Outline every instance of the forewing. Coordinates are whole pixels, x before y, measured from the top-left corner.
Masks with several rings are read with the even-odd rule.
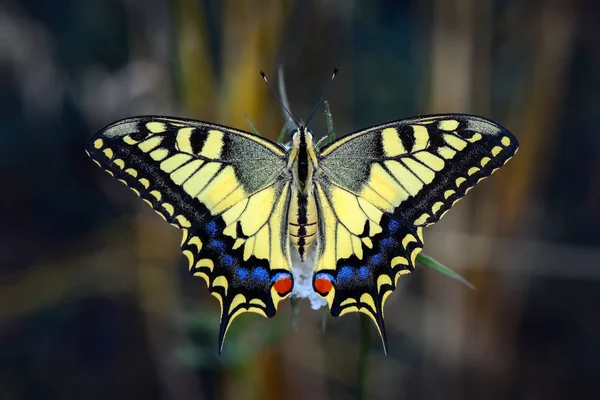
[[[211,293],[220,300],[222,307],[220,346],[230,322],[241,312],[252,311],[268,317],[273,316],[279,300],[289,294],[292,285],[287,237],[287,206],[289,202],[289,181],[284,174],[286,167],[286,154],[280,146],[252,134],[213,124],[193,120],[148,116],[127,119],[116,122],[99,131],[89,141],[86,149],[91,158],[109,173],[128,186],[169,223],[183,230],[182,248],[189,261],[192,272],[206,280]],[[278,292],[273,287],[286,289],[290,289]]]
[[[321,227],[314,279],[315,290],[326,297],[333,315],[356,311],[366,312],[375,320],[385,342],[385,331],[383,325],[383,310],[386,297],[395,289],[398,276],[414,269],[415,259],[423,244],[421,228],[436,222],[475,185],[506,163],[518,150],[518,142],[512,134],[496,123],[479,117],[458,114],[422,117],[388,123],[349,135],[324,148],[320,155],[321,176],[315,187]],[[357,234],[360,226],[365,226],[362,236]]]

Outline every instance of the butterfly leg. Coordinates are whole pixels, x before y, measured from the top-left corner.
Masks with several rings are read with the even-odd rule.
[[[324,102],[325,106],[325,111],[324,113],[326,117],[326,121],[328,130],[327,139],[327,145],[335,140],[335,132],[333,126],[333,122],[332,115],[330,111],[329,103],[326,101]]]
[[[323,137],[316,142],[315,147],[315,148],[319,149],[323,142],[325,142],[328,138],[328,136],[325,136]]]
[[[318,140],[315,146],[318,150],[325,141],[325,144],[329,144],[335,140],[335,133],[333,125],[332,115],[330,111],[329,104],[326,100],[325,103],[325,110],[324,114],[326,117],[326,122],[328,130],[327,135]]]

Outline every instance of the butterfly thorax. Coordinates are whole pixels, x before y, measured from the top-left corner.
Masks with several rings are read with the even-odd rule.
[[[292,243],[295,247],[303,261],[307,250],[316,237],[317,225],[317,213],[315,200],[312,188],[313,177],[317,164],[317,158],[315,149],[312,140],[312,133],[302,126],[293,133],[293,140],[289,155],[289,162],[288,166],[292,174],[293,180],[292,198],[290,207],[289,218],[289,233]]]

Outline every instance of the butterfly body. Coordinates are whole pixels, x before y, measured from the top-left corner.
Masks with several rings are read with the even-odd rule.
[[[373,320],[387,349],[383,315],[385,301],[394,290],[400,277],[414,270],[416,258],[423,246],[422,228],[436,222],[476,184],[506,163],[518,149],[517,139],[500,125],[480,117],[461,114],[445,114],[394,121],[347,135],[321,149],[315,148],[311,132],[302,126],[294,133],[290,150],[250,133],[206,122],[155,116],[143,116],[118,121],[102,129],[89,140],[86,150],[95,162],[133,190],[169,223],[182,230],[181,248],[189,263],[190,272],[206,281],[209,292],[219,300],[221,307],[219,349],[232,320],[243,312],[254,312],[269,318],[275,314],[279,303],[291,293],[294,285],[290,252],[290,242],[303,259],[311,245],[316,242],[313,289],[326,300],[333,316],[356,312],[364,313]]]
[[[316,238],[318,217],[313,189],[313,181],[315,173],[318,169],[317,153],[312,141],[312,133],[304,126],[300,126],[293,134],[292,146],[288,155],[293,179],[292,200],[289,217],[289,230],[290,240],[298,252],[303,262],[307,251]]]

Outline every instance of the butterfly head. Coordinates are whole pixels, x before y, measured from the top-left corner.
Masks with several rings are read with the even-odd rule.
[[[313,136],[312,131],[302,124],[300,124],[299,127],[292,132],[292,140],[295,145],[302,147],[312,144],[312,140]]]

